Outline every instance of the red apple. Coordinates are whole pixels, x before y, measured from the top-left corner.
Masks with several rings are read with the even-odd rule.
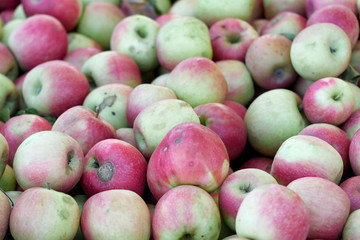
[[[11,207],[10,202],[7,196],[1,191],[0,192],[0,215],[2,216],[0,220],[0,239],[5,239],[6,234],[8,231],[10,215],[11,211]]]
[[[271,172],[271,168],[273,160],[272,158],[264,157],[254,157],[247,160],[242,164],[240,165],[239,169],[255,168],[258,169],[262,170],[269,173]]]
[[[359,14],[357,4],[357,0],[306,0],[305,11],[306,9],[306,15],[308,18],[316,11],[322,8],[326,7],[330,5],[341,5],[349,8],[353,11],[356,16]]]
[[[101,52],[102,51],[97,48],[91,47],[82,47],[84,48],[79,48],[67,53],[63,59],[63,60],[72,64],[76,67],[81,70],[82,67],[87,60],[96,54]]]
[[[350,200],[350,213],[360,209],[360,191],[359,193],[360,185],[360,176],[352,176],[340,184],[340,186],[347,194]]]
[[[237,102],[231,101],[224,101],[223,104],[229,107],[233,110],[243,119],[244,119],[247,109],[246,107],[241,104]]]

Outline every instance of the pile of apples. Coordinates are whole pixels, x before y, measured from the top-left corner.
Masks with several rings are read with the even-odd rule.
[[[79,239],[172,240],[180,239],[229,240],[251,240],[360,239],[360,63],[359,18],[360,0],[85,0],[0,0],[0,239],[55,240]]]

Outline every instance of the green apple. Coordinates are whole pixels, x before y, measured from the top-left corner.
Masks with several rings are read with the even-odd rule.
[[[81,48],[88,47],[96,48],[102,51],[102,47],[94,40],[88,37],[83,34],[75,32],[71,32],[67,34],[68,40],[68,46],[67,53],[69,53],[74,50]]]
[[[175,1],[172,5],[169,11],[169,13],[179,14],[184,16],[188,16],[195,17],[196,12],[194,11],[196,10],[195,8],[197,1],[198,0],[178,0],[180,1]]]
[[[14,191],[16,188],[16,180],[14,172],[12,168],[12,167],[7,164],[5,168],[5,170],[3,174],[0,178],[0,188],[4,190],[5,191]]]
[[[12,18],[13,19],[26,19],[27,17],[24,11],[22,4],[19,4],[14,10],[14,12]]]
[[[84,194],[78,194],[73,197],[77,203],[79,207],[80,215],[81,216],[82,209],[86,201],[88,200],[89,196],[88,196]],[[78,230],[74,239],[75,240],[82,240],[84,239],[80,226],[79,226]]]
[[[11,33],[21,24],[26,20],[23,19],[14,19],[10,21],[4,25],[3,30],[2,39],[2,43],[8,47],[8,40]]]
[[[20,97],[19,92],[15,85],[9,78],[2,74],[0,74],[0,121],[7,121],[10,117],[14,115],[18,109],[19,101]]]

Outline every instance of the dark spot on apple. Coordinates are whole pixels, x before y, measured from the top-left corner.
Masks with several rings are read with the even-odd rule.
[[[273,76],[276,78],[281,78],[283,77],[284,69],[283,67],[279,67],[275,68],[275,69],[273,73]]]
[[[337,50],[334,48],[330,47],[329,49],[332,54],[336,53]]]
[[[111,113],[114,117],[116,115],[115,112],[112,111]]]
[[[70,168],[69,164],[70,165],[72,161],[72,159],[73,159],[75,155],[75,151],[73,150],[72,150],[68,152],[67,155],[67,163]]]
[[[41,90],[42,90],[42,86],[41,82],[37,82],[34,86],[34,91],[36,95],[40,94]]]
[[[102,182],[106,182],[110,181],[113,177],[115,173],[115,169],[112,163],[113,162],[105,162],[104,164],[100,165],[100,166],[97,171],[97,175]]]
[[[178,139],[175,139],[174,143],[176,144],[180,144],[182,141],[182,139],[180,138],[176,138]]]
[[[134,52],[135,51],[135,47],[134,46],[130,46],[129,49],[130,52]]]
[[[190,161],[189,164],[189,166],[193,166],[194,162],[193,164],[193,161]]]
[[[226,29],[226,25],[221,25],[221,29],[222,28]]]
[[[73,205],[74,202],[73,202],[71,197],[67,196],[63,196],[62,199],[63,202],[70,205]]]
[[[62,220],[67,220],[69,218],[70,214],[68,210],[66,209],[62,209],[58,211],[58,215],[61,219]]]
[[[107,95],[108,93],[109,92],[104,92],[104,95]]]
[[[251,185],[249,184],[244,184],[246,185],[241,185],[240,187],[240,191],[243,193],[248,193],[252,191]]]
[[[156,185],[157,189],[160,190],[161,190],[162,187],[160,182],[157,182]]]

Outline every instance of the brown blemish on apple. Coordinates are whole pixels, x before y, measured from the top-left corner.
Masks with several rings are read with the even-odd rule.
[[[67,220],[69,218],[69,214],[70,215],[68,210],[66,209],[62,209],[58,211],[58,213],[59,217],[63,220]]]
[[[178,139],[175,139],[174,143],[176,144],[180,144],[182,141],[182,139],[180,138],[176,138]]]
[[[115,173],[115,169],[112,163],[110,162],[105,162],[104,164],[100,165],[97,171],[97,175],[102,182],[106,182],[110,181],[113,177]]]

